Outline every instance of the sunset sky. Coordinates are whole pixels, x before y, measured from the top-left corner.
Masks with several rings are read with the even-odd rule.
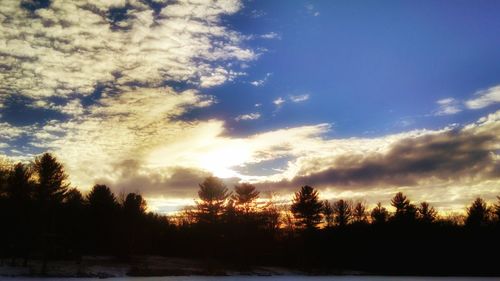
[[[254,183],[263,194],[272,192],[285,198],[305,183],[318,188],[323,199],[363,200],[371,206],[378,201],[387,204],[395,192],[402,191],[415,201],[427,200],[441,211],[463,211],[465,205],[479,195],[491,202],[500,192],[500,1],[352,1],[122,0],[54,0],[30,1],[2,0],[0,7],[0,153],[15,161],[27,161],[46,151],[53,152],[65,166],[73,185],[86,192],[96,183],[108,184],[115,192],[140,192],[147,198],[152,210],[168,213],[192,202],[197,195],[198,183],[211,174],[225,179],[229,187],[241,180]]]

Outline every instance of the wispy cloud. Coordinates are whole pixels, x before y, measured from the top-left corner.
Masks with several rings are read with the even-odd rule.
[[[280,106],[285,103],[285,99],[281,98],[283,97],[278,97],[277,99],[273,100],[273,104],[274,104],[279,107]]]
[[[500,85],[499,85],[492,87],[485,90],[481,90],[474,93],[474,97],[473,98],[466,101],[465,104],[469,109],[480,109],[491,105],[496,103],[500,103]]]
[[[281,37],[278,33],[274,32],[270,32],[265,34],[264,34],[260,36],[260,38],[265,39],[281,39]]]
[[[458,113],[463,110],[461,108],[460,102],[453,98],[447,98],[439,100],[436,102],[440,108],[436,111],[435,115],[439,116],[448,115],[452,115]]]
[[[304,94],[300,95],[294,95],[290,96],[290,101],[295,102],[293,103],[298,103],[303,102],[309,99],[310,97],[310,95],[308,94]]]
[[[237,121],[241,121],[256,120],[260,118],[261,116],[261,114],[257,112],[255,113],[245,114],[237,116],[235,119]]]
[[[308,14],[312,15],[316,17],[320,15],[320,12],[318,11],[317,10],[313,4],[310,3],[305,5],[305,8]]]
[[[262,79],[251,81],[250,84],[257,87],[262,86],[266,83],[272,74],[273,73],[266,73],[265,77]]]

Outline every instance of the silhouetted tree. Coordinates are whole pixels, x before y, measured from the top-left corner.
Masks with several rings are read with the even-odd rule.
[[[322,208],[323,215],[326,225],[326,227],[332,227],[334,223],[333,209],[330,202],[328,200],[324,200],[323,203],[323,210]]]
[[[12,167],[10,166],[12,166],[8,160],[2,157],[0,157],[0,198],[5,195],[4,194],[7,182],[7,179],[9,175],[10,171]]]
[[[335,224],[340,227],[343,227],[350,223],[350,222],[352,218],[352,208],[351,203],[345,200],[341,199],[333,203],[333,211]]]
[[[230,195],[227,188],[223,182],[219,178],[213,177],[207,177],[203,183],[199,184],[200,189],[198,192],[199,197],[201,201],[197,201],[198,211],[198,221],[204,223],[213,223],[217,222],[223,211],[226,200]]]
[[[234,189],[235,193],[232,198],[237,208],[241,210],[247,214],[255,210],[256,205],[256,201],[259,196],[260,192],[257,191],[254,185],[247,183],[243,183],[236,185]]]
[[[69,185],[67,182],[67,176],[61,163],[59,163],[55,157],[49,153],[46,153],[41,156],[36,158],[34,164],[34,170],[37,177],[37,184],[34,195],[36,200],[43,205],[52,203],[56,204],[60,204],[63,200]]]
[[[497,203],[494,205],[493,210],[497,223],[499,223],[500,225],[500,196],[497,196]]]
[[[66,247],[69,255],[73,256],[79,260],[81,256],[83,249],[82,241],[86,240],[85,233],[85,229],[87,222],[84,217],[85,209],[85,200],[81,192],[77,188],[72,188],[67,191],[63,205],[63,218],[65,235],[70,244]]]
[[[17,163],[7,177],[7,183],[5,189],[5,193],[8,198],[16,205],[22,205],[27,203],[31,198],[33,190],[34,184],[32,178],[32,174],[29,168],[25,165],[21,163]]]
[[[296,220],[297,226],[307,229],[315,229],[318,224],[321,223],[322,215],[321,215],[323,204],[319,200],[319,196],[318,191],[311,187],[306,185],[302,187],[300,191],[296,192],[291,206],[291,211]]]
[[[18,255],[23,255],[25,265],[27,262],[28,249],[34,238],[32,234],[34,230],[33,228],[32,215],[33,210],[32,201],[33,181],[31,177],[31,172],[28,166],[18,162],[10,171],[7,178],[7,182],[5,186],[5,193],[10,211],[10,219],[8,223],[9,226],[4,231],[10,232],[11,236],[10,239]]]
[[[380,225],[386,223],[389,217],[389,213],[386,208],[383,207],[380,202],[378,202],[375,208],[372,209],[371,214],[372,223],[376,225]]]
[[[137,216],[141,216],[145,214],[147,206],[146,202],[140,194],[133,193],[129,193],[126,197],[123,203],[123,208],[126,215],[126,216],[130,217]]]
[[[414,222],[416,219],[416,214],[417,210],[415,206],[414,205],[410,203],[410,201],[402,192],[398,192],[392,199],[391,201],[391,205],[396,209],[393,219],[397,222]]]
[[[352,213],[353,213],[352,218],[353,216],[353,222],[358,223],[367,223],[367,217],[366,206],[361,202],[357,202],[354,207]]]
[[[281,213],[279,208],[273,200],[273,197],[271,193],[270,199],[260,212],[260,214],[262,217],[262,222],[263,226],[268,232],[269,233],[273,234],[273,235],[277,233],[281,225]],[[284,210],[287,211],[289,210]]]
[[[436,219],[437,217],[437,213],[434,207],[430,206],[430,204],[426,202],[422,202],[419,207],[418,210],[419,217],[418,215],[418,217],[421,222],[429,224],[429,223],[433,223]]]
[[[85,203],[84,198],[82,194],[79,190],[75,188],[72,188],[67,191],[66,196],[64,203],[67,208],[68,209],[75,210],[79,210],[83,209]]]
[[[90,233],[89,233],[91,245],[89,246],[94,248],[97,253],[111,252],[114,245],[109,244],[114,240],[112,239],[116,231],[117,215],[119,207],[115,196],[107,186],[105,185],[96,184],[86,196],[88,207],[90,218],[89,216]]]
[[[43,261],[41,270],[42,274],[46,274],[47,260],[54,250],[59,239],[60,232],[59,232],[61,220],[60,209],[69,185],[67,181],[67,175],[64,170],[63,166],[51,153],[44,153],[42,156],[36,157],[33,166],[36,182],[34,190],[34,197],[37,208],[36,214],[38,217],[36,220],[39,225],[42,244]]]
[[[140,194],[133,193],[129,193],[125,198],[122,205],[123,213],[123,218],[122,225],[124,228],[124,237],[127,249],[127,254],[132,254],[144,251],[144,242],[145,236],[144,232],[147,204],[146,202]]]
[[[109,188],[105,185],[95,184],[92,189],[87,196],[88,205],[91,211],[97,214],[112,213],[117,210],[118,204],[116,198]]]
[[[486,225],[488,223],[489,219],[489,215],[490,211],[486,203],[483,199],[478,197],[475,200],[467,210],[467,217],[465,222],[467,226],[475,227],[480,226]]]

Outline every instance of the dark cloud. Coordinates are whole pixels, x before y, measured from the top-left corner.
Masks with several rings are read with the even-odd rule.
[[[499,126],[492,126],[488,130],[475,128],[449,131],[442,133],[404,139],[395,144],[387,153],[358,156],[347,155],[337,158],[332,167],[317,173],[304,171],[290,181],[283,181],[275,183],[266,183],[260,185],[265,188],[296,188],[303,185],[346,187],[393,186],[413,186],[424,180],[439,180],[456,181],[464,179],[475,180],[495,179],[500,178],[500,162],[498,158],[498,146],[500,138]]]
[[[199,184],[207,177],[212,175],[208,172],[196,169],[180,167],[175,168],[171,168],[167,170],[158,170],[154,172],[149,171],[143,174],[141,172],[141,167],[140,163],[134,160],[126,160],[117,165],[116,168],[120,175],[116,181],[111,181],[105,178],[99,179],[95,182],[110,186],[116,193],[124,193],[135,192],[143,195],[152,197],[157,196],[165,196],[171,198],[197,198],[197,192],[199,188]],[[240,180],[237,178],[223,179],[229,190]]]

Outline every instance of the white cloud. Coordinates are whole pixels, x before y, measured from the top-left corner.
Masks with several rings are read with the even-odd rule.
[[[496,103],[500,103],[500,85],[499,85],[492,87],[485,90],[481,90],[474,93],[474,98],[471,99],[465,102],[466,106],[470,109],[480,109],[491,105]]]
[[[459,102],[453,98],[446,98],[444,99],[439,100],[436,102],[439,106],[439,108],[435,114],[435,115],[439,116],[448,115],[452,115],[457,113],[461,111],[461,107]]]
[[[301,95],[294,95],[290,96],[290,100],[295,103],[297,103],[305,101],[309,99],[310,95],[308,94],[305,94]]]
[[[277,106],[281,106],[284,102],[285,104],[285,100],[281,97],[278,97],[278,98],[273,101],[273,103]]]
[[[250,82],[250,84],[257,87],[262,86],[267,82],[269,78],[272,74],[273,73],[266,73],[265,77],[263,79],[257,80]]]
[[[0,71],[0,91],[4,100],[7,95],[18,93],[33,99],[37,102],[55,96],[61,98],[90,95],[98,84],[111,83],[121,85],[134,82],[155,86],[166,80],[191,82],[206,87],[218,85],[239,75],[223,62],[231,60],[246,61],[255,59],[256,55],[252,50],[240,47],[242,36],[238,33],[221,26],[220,16],[237,12],[242,6],[238,0],[210,1],[190,1],[184,0],[169,4],[160,11],[160,16],[156,17],[153,10],[141,1],[101,1],[77,0],[73,1],[57,0],[51,1],[48,7],[31,12],[23,8],[17,0],[6,0],[0,7],[0,17],[2,21],[0,28],[0,59],[6,71]],[[117,24],[120,28],[115,28],[112,22],[105,16],[111,8],[128,8],[126,18]]]
[[[305,8],[308,14],[309,14],[316,17],[320,15],[320,12],[318,11],[317,10],[313,4],[310,3],[305,5]]]
[[[253,113],[240,115],[235,118],[236,121],[240,121],[255,120],[259,119],[261,116],[261,114],[257,112],[258,113]]]
[[[278,33],[274,32],[270,32],[265,34],[264,34],[260,36],[260,38],[265,39],[281,39],[281,37]]]

